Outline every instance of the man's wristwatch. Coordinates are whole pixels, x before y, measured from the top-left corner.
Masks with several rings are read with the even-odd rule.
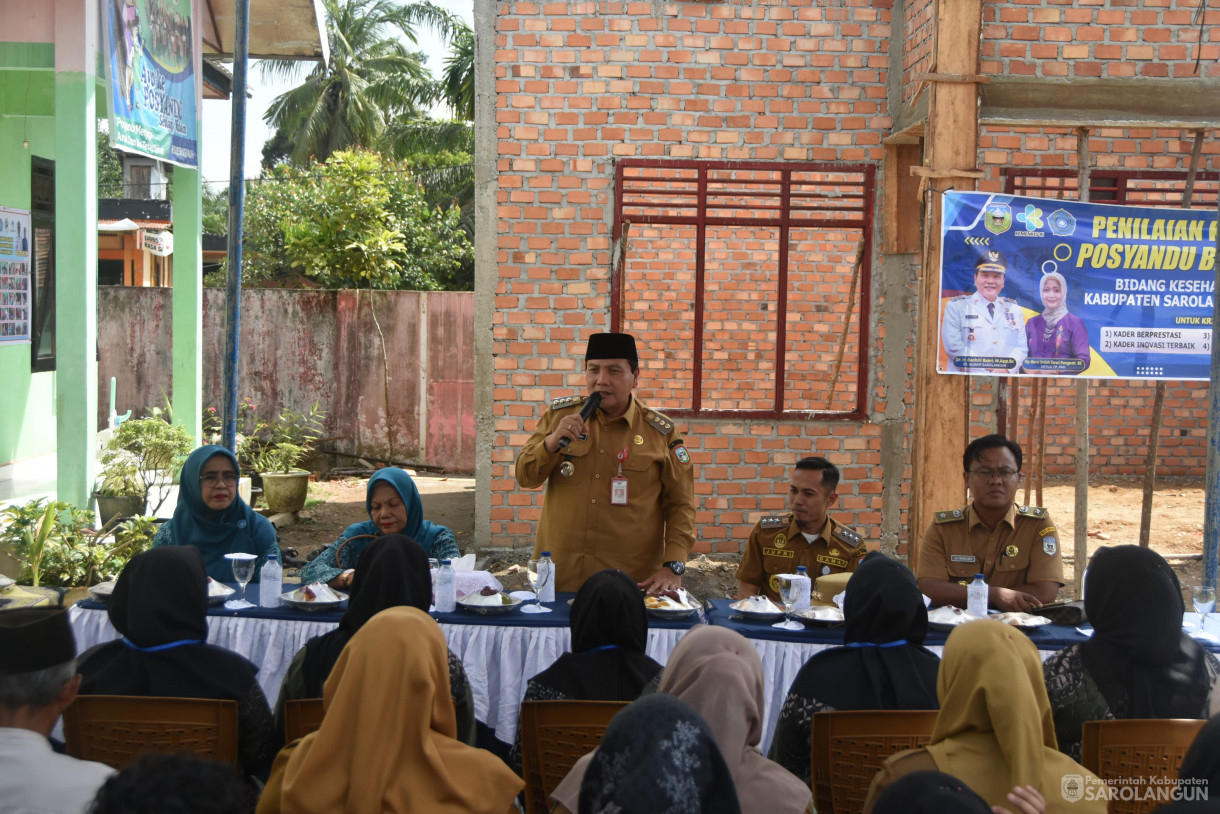
[[[663,563],[662,566],[671,570],[674,574],[679,576],[683,575],[686,569],[685,564],[680,561],[669,561]]]

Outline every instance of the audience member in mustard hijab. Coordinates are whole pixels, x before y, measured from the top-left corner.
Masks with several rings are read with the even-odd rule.
[[[323,702],[325,715],[320,729],[288,745],[279,753],[257,808],[258,814],[330,812],[349,814],[505,814],[524,783],[497,756],[457,741],[456,718],[449,690],[447,646],[439,625],[418,608],[400,606],[381,611],[360,628],[345,647],[324,686]]]
[[[1093,795],[1102,782],[1077,762],[1058,751],[1053,722],[1036,647],[1022,632],[996,621],[982,620],[958,626],[947,639],[938,676],[940,708],[928,747],[903,751],[887,759],[874,779],[863,811],[870,814],[880,794],[897,778],[916,771],[938,770],[960,779],[993,806],[1010,804],[1007,796],[1015,787],[1031,785],[1040,791],[1051,814],[1105,814],[1106,800]]]

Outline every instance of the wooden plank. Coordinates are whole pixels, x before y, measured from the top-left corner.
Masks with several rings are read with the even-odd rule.
[[[911,169],[922,162],[922,144],[892,143],[885,146],[885,165],[887,178],[883,188],[884,197],[883,206],[883,251],[886,255],[918,252],[920,248],[920,234],[921,220],[915,213],[919,213],[918,198],[919,181],[911,174]]]
[[[967,377],[938,374],[936,368],[940,306],[939,266],[940,262],[941,194],[954,183],[950,178],[931,178],[926,180],[932,196],[926,203],[930,214],[925,238],[919,296],[915,388],[915,435],[912,446],[913,482],[910,518],[910,564],[917,569],[920,537],[936,510],[963,505],[965,497],[964,477],[956,468],[968,436]],[[976,166],[978,139],[978,88],[975,84],[930,83],[929,113],[925,163],[934,171]],[[982,0],[957,0],[936,5],[935,64],[942,73],[977,74],[981,26]]]

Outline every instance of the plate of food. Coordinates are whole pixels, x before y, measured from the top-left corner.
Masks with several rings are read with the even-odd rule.
[[[111,579],[88,588],[89,594],[95,601],[102,602],[108,601],[114,589],[116,583],[116,579]]]
[[[683,589],[679,588],[675,591],[665,591],[658,595],[645,597],[644,602],[647,613],[655,618],[670,619],[685,618],[698,612],[700,606],[698,602]]]
[[[504,614],[511,612],[522,604],[522,600],[511,596],[487,586],[483,588],[478,592],[470,594],[457,600],[458,607],[471,612],[487,615]]]
[[[817,605],[806,609],[794,611],[794,616],[808,625],[829,626],[843,623],[845,618],[843,612],[838,607]]]
[[[336,608],[348,598],[347,594],[332,589],[324,583],[313,583],[282,594],[281,601],[297,609],[310,611]]]
[[[209,576],[207,581],[208,595],[208,604],[211,606],[217,606],[221,605],[233,595],[236,591],[223,583],[214,580]]]
[[[738,614],[737,618],[752,622],[765,623],[777,621],[784,618],[784,610],[764,595],[755,595],[733,602],[728,606]]]
[[[989,618],[1023,630],[1036,629],[1052,623],[1052,620],[1046,617],[1023,612],[1005,612],[991,614]]]
[[[951,630],[961,624],[979,619],[980,618],[968,613],[962,609],[955,606],[945,605],[928,612],[928,622],[930,627],[940,630]]]

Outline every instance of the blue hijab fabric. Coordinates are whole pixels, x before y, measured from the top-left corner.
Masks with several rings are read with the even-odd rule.
[[[346,539],[359,535],[381,535],[381,530],[372,519],[371,506],[371,496],[377,485],[384,482],[392,486],[399,495],[407,509],[407,525],[398,533],[414,540],[427,552],[432,552],[433,544],[443,527],[434,524],[424,518],[423,507],[418,490],[411,476],[403,469],[388,467],[380,470],[370,477],[367,485],[365,507],[371,519],[350,525],[342,533],[340,539]],[[373,540],[363,539],[352,542],[349,546],[353,555],[357,556]]]
[[[266,518],[251,509],[238,494],[227,508],[219,511],[208,508],[202,497],[199,474],[207,462],[216,455],[222,455],[229,459],[240,478],[240,469],[234,455],[227,448],[217,445],[205,445],[191,453],[182,469],[177,506],[169,523],[173,544],[181,546],[189,545],[198,549],[202,555],[207,573],[214,581],[234,582],[231,564],[223,556],[229,553],[247,553],[260,556],[253,582],[258,582],[262,566],[270,557],[279,560],[279,550],[274,527]]]

